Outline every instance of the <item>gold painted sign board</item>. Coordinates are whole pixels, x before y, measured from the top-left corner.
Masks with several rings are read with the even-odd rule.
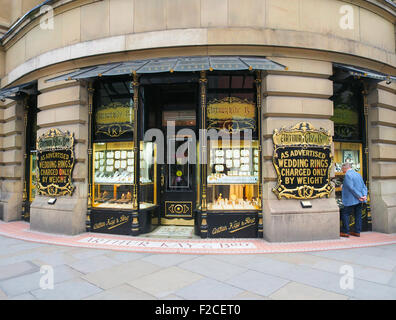
[[[330,182],[330,173],[333,162],[333,156],[331,153],[332,137],[329,132],[323,129],[317,130],[310,123],[302,122],[288,129],[275,130],[273,135],[274,151],[273,162],[277,175],[277,186],[272,190],[280,200],[283,197],[287,199],[299,199],[301,200],[328,197],[334,189]]]
[[[102,106],[96,111],[95,118],[96,127],[95,134],[101,134],[105,135],[109,137],[116,138],[121,136],[129,132],[133,132],[134,113],[132,108],[128,104],[124,104],[117,102],[115,102],[105,106]]]
[[[75,164],[74,149],[74,136],[69,132],[64,133],[57,129],[51,129],[39,137],[38,136],[37,143],[37,191],[39,195],[49,196],[53,197],[67,195],[72,195],[75,188],[72,184],[72,172]]]
[[[247,100],[243,100],[235,97],[229,97],[221,100],[214,99],[208,103],[207,110],[208,129],[224,130],[232,133],[241,131],[242,130],[250,130],[254,131],[256,128],[256,107],[255,103]]]

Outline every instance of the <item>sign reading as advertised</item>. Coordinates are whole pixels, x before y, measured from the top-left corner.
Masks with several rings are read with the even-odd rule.
[[[247,100],[242,100],[235,97],[231,97],[220,100],[213,100],[208,103],[207,110],[208,129],[212,129],[223,130],[231,132],[238,132],[242,130],[256,130],[256,108],[255,103]]]
[[[289,129],[275,130],[273,137],[274,147],[274,153],[273,162],[278,178],[278,185],[272,190],[280,200],[283,197],[290,199],[310,199],[321,198],[325,196],[329,197],[334,188],[330,183],[330,170],[332,165],[333,159],[331,152],[332,138],[329,132],[323,129],[317,130],[309,123],[303,122]]]
[[[72,195],[74,188],[72,184],[72,173],[75,161],[74,156],[74,138],[72,134],[68,132],[64,133],[56,129],[50,129],[49,131],[40,136],[37,140],[37,186],[38,194],[54,197],[55,196]]]
[[[114,138],[119,137],[129,132],[133,132],[133,125],[134,117],[133,108],[131,108],[129,104],[124,104],[117,102],[105,106],[101,106],[96,112],[95,117],[96,128],[95,133],[97,135],[102,134]]]

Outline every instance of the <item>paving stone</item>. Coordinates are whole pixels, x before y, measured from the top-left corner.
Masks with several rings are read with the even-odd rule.
[[[0,282],[0,286],[8,296],[12,297],[27,293],[40,288],[40,283],[41,279],[45,279],[49,274],[47,270],[43,270],[43,273],[40,273],[40,268],[36,272],[29,274],[8,279]],[[67,266],[60,266],[53,268],[53,278],[55,288],[58,283],[75,278],[81,276],[81,273],[74,270]]]
[[[0,281],[30,273],[36,272],[40,269],[38,267],[30,262],[21,262],[13,264],[0,266]]]
[[[263,256],[259,254],[257,255],[251,255],[253,254],[247,255],[243,254],[240,254],[236,255],[211,255],[212,258],[225,262],[228,264],[238,265],[239,266],[243,266],[254,257],[261,256]]]
[[[36,259],[32,260],[35,264],[40,266],[45,265],[50,265],[54,267],[67,264],[70,265],[77,262],[79,260],[75,258],[74,257],[64,253],[60,252],[61,253],[45,253],[37,257]]]
[[[356,279],[354,282],[354,290],[348,290],[348,295],[355,298],[363,300],[396,300],[396,288],[379,284],[374,283],[367,281]]]
[[[6,296],[12,297],[26,293],[39,288],[40,286],[40,279],[42,275],[38,272],[34,273],[17,277],[2,281],[0,281],[0,289],[4,291],[8,295]]]
[[[194,259],[198,257],[197,255],[193,255],[161,254],[155,254],[144,257],[142,260],[145,261],[150,262],[150,263],[164,267],[168,267],[180,264],[181,263]]]
[[[124,263],[132,261],[141,259],[151,254],[149,253],[145,253],[125,252],[108,252],[104,255],[106,256],[117,261]]]
[[[236,287],[258,294],[262,296],[269,296],[269,295],[288,283],[289,281],[274,276],[261,273],[254,271],[248,271],[233,277],[225,282]]]
[[[170,295],[169,295],[160,299],[161,300],[186,300],[176,295],[172,294]]]
[[[80,300],[98,293],[102,292],[102,290],[88,282],[81,279],[72,279],[55,285],[53,290],[45,290],[39,289],[31,292],[37,299],[42,300]]]
[[[228,300],[233,298],[243,292],[243,290],[221,282],[211,279],[202,279],[197,281],[190,285],[176,291],[175,293],[176,295],[188,300]]]
[[[394,272],[392,277],[389,281],[387,285],[394,287],[396,287],[396,272]]]
[[[348,296],[338,294],[320,289],[310,286],[299,283],[294,282],[290,282],[269,296],[270,299],[279,300],[347,300]]]
[[[67,250],[65,253],[70,255],[77,259],[86,259],[107,254],[110,251],[98,249],[75,248],[74,248]]]
[[[120,285],[143,276],[147,275],[160,269],[160,267],[140,260],[136,260],[131,262],[98,271],[90,273],[82,277],[85,279],[99,287],[105,289],[109,289]]]
[[[7,295],[0,289],[0,300],[4,300],[8,299]]]
[[[125,284],[109,289],[97,294],[84,298],[84,300],[156,300],[155,297],[148,294],[130,286]]]
[[[326,259],[314,265],[313,268],[342,275],[340,271],[342,267],[347,266],[351,267],[353,271],[354,277],[364,280],[378,283],[383,284],[387,284],[392,277],[394,273],[387,271],[375,268],[365,267],[360,265],[352,264],[348,264],[344,262],[334,260],[330,260]]]
[[[101,256],[95,256],[81,260],[78,260],[68,265],[70,266],[74,269],[78,271],[86,274],[94,272],[112,267],[120,264],[121,263],[104,255],[99,255]]]
[[[19,295],[12,298],[9,300],[38,300],[30,293],[24,293],[26,294]]]
[[[178,265],[179,267],[205,276],[214,279],[222,281],[230,278],[247,270],[246,269],[238,266],[229,264],[215,259],[211,257],[205,256],[190,260],[185,262]]]
[[[246,291],[232,298],[231,300],[270,300],[268,299],[270,298],[259,295],[253,293],[248,291]]]
[[[396,260],[385,258],[387,257],[374,257],[367,254],[363,254],[357,253],[353,251],[339,250],[329,250],[331,251],[326,251],[311,253],[312,254],[318,256],[324,257],[337,260],[360,265],[370,267],[391,271],[396,267]]]
[[[144,276],[128,282],[129,284],[158,298],[162,298],[171,294],[182,288],[195,282],[203,277],[198,274],[194,273],[181,269],[177,267],[171,267],[166,269],[155,272],[146,276]]]

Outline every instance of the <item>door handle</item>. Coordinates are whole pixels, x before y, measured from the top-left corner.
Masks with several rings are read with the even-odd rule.
[[[163,187],[165,183],[165,177],[162,173],[161,175],[161,187]]]

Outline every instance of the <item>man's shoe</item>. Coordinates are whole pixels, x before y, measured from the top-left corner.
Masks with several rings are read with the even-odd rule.
[[[358,237],[360,237],[360,233],[350,232],[351,235]]]
[[[348,239],[349,235],[350,234],[342,233],[341,231],[340,236],[343,237],[347,237]]]

